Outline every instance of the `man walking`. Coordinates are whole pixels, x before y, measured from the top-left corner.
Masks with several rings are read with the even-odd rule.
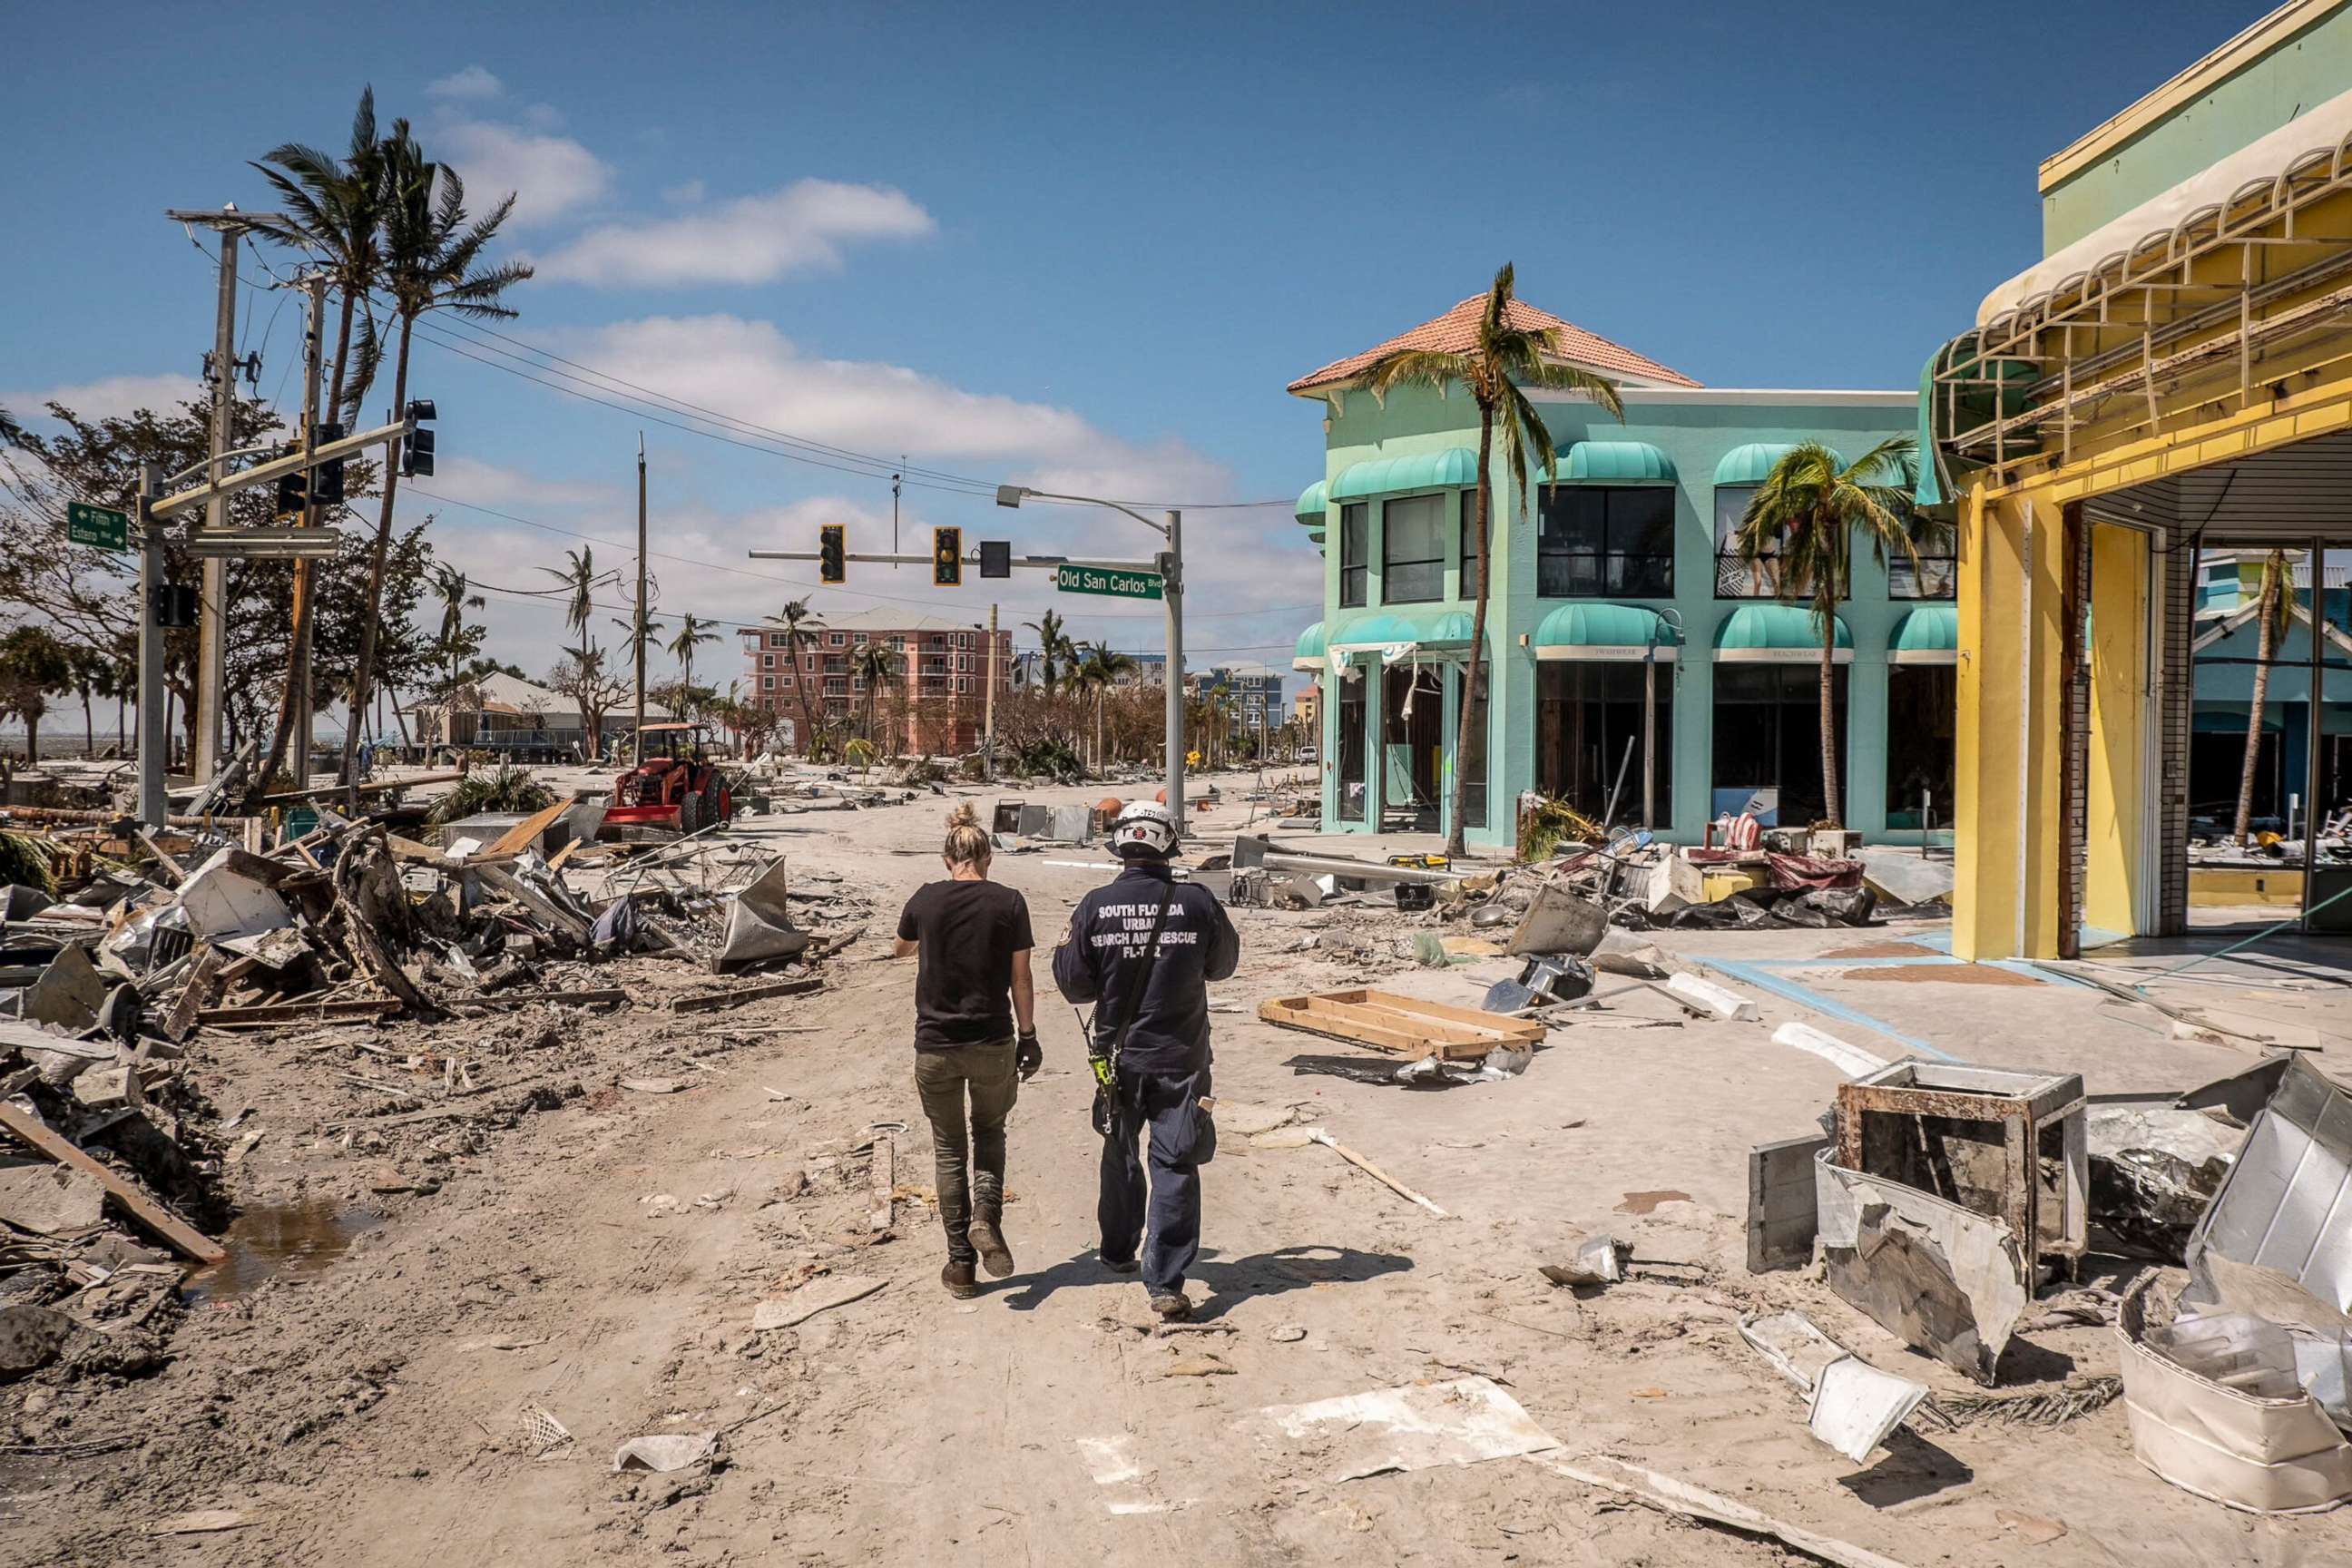
[[[1102,1263],[1118,1273],[1141,1268],[1152,1310],[1171,1321],[1190,1314],[1184,1279],[1197,1254],[1202,1210],[1198,1170],[1215,1152],[1206,981],[1228,979],[1238,964],[1239,937],[1221,904],[1207,889],[1176,881],[1169,861],[1176,847],[1172,818],[1161,805],[1139,801],[1123,808],[1113,830],[1113,850],[1126,865],[1116,880],[1082,897],[1054,957],[1054,976],[1061,994],[1073,1003],[1095,1002],[1088,1052],[1097,1080],[1094,1124],[1104,1137],[1097,1212]]]

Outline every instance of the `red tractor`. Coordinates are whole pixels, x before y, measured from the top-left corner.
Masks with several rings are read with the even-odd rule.
[[[639,761],[616,781],[613,801],[604,819],[606,825],[661,826],[689,835],[732,818],[732,796],[723,774],[708,758],[708,727],[692,722],[646,724],[639,733]]]

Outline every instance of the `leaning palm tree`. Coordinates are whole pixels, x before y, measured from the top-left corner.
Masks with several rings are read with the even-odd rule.
[[[790,678],[796,690],[805,729],[802,741],[803,754],[814,761],[817,754],[819,733],[809,681],[809,672],[802,668],[802,647],[809,634],[804,628],[813,619],[813,613],[806,598],[789,601],[776,618],[786,633]]]
[[[1800,443],[1776,462],[1749,500],[1736,537],[1736,549],[1750,564],[1775,561],[1770,576],[1777,595],[1785,600],[1808,597],[1821,643],[1818,697],[1825,825],[1834,829],[1842,825],[1833,679],[1837,626],[1836,606],[1848,583],[1855,534],[1864,537],[1882,569],[1892,548],[1900,552],[1917,571],[1920,558],[1903,479],[1916,440],[1908,435],[1886,438],[1850,465],[1821,442]]]
[[[29,440],[28,433],[12,417],[5,407],[0,407],[0,447],[25,447]]]
[[[603,580],[593,565],[593,546],[584,545],[577,550],[566,550],[566,565],[562,568],[538,568],[542,573],[555,579],[565,596],[565,622],[582,640],[577,650],[584,659],[593,647],[587,632],[594,605],[592,593]]]
[[[1041,656],[1038,672],[1038,685],[1049,696],[1056,689],[1061,671],[1076,661],[1076,647],[1066,634],[1066,623],[1057,612],[1048,609],[1039,620],[1024,624],[1039,634]]]
[[[2273,654],[2287,632],[2295,604],[2286,552],[2273,549],[2263,559],[2255,616],[2259,642],[2232,836],[2242,846],[2249,837],[2263,728]]]
[[[668,653],[681,662],[683,682],[688,689],[692,687],[693,664],[696,647],[718,642],[721,636],[711,622],[687,612],[682,615],[678,633],[666,646]]]
[[[866,701],[866,735],[869,743],[878,743],[876,727],[876,706],[878,696],[885,688],[896,689],[899,681],[899,667],[897,652],[887,644],[877,640],[869,642],[856,651],[851,659],[851,669],[854,677],[864,683]]]
[[[1376,363],[1366,374],[1366,385],[1380,398],[1399,385],[1418,385],[1440,391],[1458,383],[1465,388],[1479,414],[1475,522],[1477,564],[1471,638],[1463,687],[1465,695],[1478,689],[1490,589],[1490,517],[1493,451],[1498,433],[1523,518],[1528,506],[1530,454],[1538,471],[1548,473],[1556,462],[1552,437],[1540,415],[1521,389],[1527,386],[1581,393],[1622,421],[1623,409],[1612,382],[1561,360],[1558,329],[1519,324],[1529,319],[1515,299],[1515,268],[1507,261],[1495,275],[1472,348],[1461,351],[1401,350]],[[1456,765],[1450,788],[1448,856],[1464,854],[1466,771]],[[1478,703],[1463,700],[1454,757],[1470,756]]]
[[[507,289],[534,275],[530,264],[515,261],[482,268],[483,254],[512,210],[516,198],[510,192],[480,218],[468,221],[462,183],[455,169],[426,160],[404,120],[383,146],[383,282],[398,324],[393,407],[404,410],[413,330],[423,315],[446,310],[473,321],[510,319],[518,313],[501,300]],[[352,712],[363,711],[373,674],[385,572],[401,464],[396,442],[384,467],[379,520],[371,554],[366,605],[352,683]],[[349,778],[358,738],[356,726],[345,738],[343,774]]]

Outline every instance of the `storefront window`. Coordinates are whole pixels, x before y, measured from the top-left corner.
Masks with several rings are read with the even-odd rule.
[[[1626,780],[1617,815],[1621,822],[1640,822],[1642,813],[1643,716],[1646,694],[1654,689],[1654,708],[1651,729],[1654,751],[1654,826],[1671,819],[1674,665],[1571,660],[1544,662],[1538,666],[1537,788],[1599,822],[1604,814],[1609,793],[1622,767]],[[1645,682],[1645,672],[1655,669],[1654,689]]]
[[[1362,607],[1368,604],[1368,504],[1360,502],[1341,507],[1340,577],[1339,604],[1340,607]]]
[[[1886,826],[1891,829],[1943,828],[1952,827],[1958,683],[1956,665],[1895,664],[1889,668],[1887,686],[1887,781]]]
[[[1478,556],[1479,552],[1476,516],[1478,490],[1475,488],[1460,492],[1459,547],[1462,578],[1458,597],[1468,598],[1475,595]],[[1489,524],[1491,531],[1494,521],[1490,514]]]
[[[1383,604],[1436,601],[1444,596],[1444,548],[1443,539],[1445,500],[1438,494],[1388,500],[1383,505]]]
[[[1483,828],[1488,825],[1488,700],[1490,686],[1490,667],[1483,658],[1479,666],[1475,710],[1472,715],[1469,742],[1464,752],[1464,821],[1465,827]],[[1461,689],[1458,677],[1454,684],[1457,694]]]
[[[1769,791],[1758,816],[1766,826],[1803,826],[1820,819],[1825,811],[1819,713],[1819,665],[1806,663],[1718,664],[1714,673],[1712,816],[1738,812],[1759,791]],[[1837,768],[1842,780],[1846,771],[1845,712],[1846,667],[1840,665],[1832,673],[1832,716]]]
[[[1675,496],[1670,487],[1546,486],[1540,502],[1537,593],[1546,598],[1606,595],[1637,597],[1672,597],[1673,591]]]
[[[1342,821],[1365,822],[1369,805],[1366,784],[1366,740],[1365,733],[1367,678],[1338,681],[1339,698],[1336,709],[1337,730],[1332,741],[1339,761],[1339,812]]]
[[[1957,597],[1956,531],[1948,526],[1937,526],[1914,537],[1918,557],[1916,567],[1899,549],[1890,552],[1888,559],[1888,597],[1902,600],[1949,600]]]

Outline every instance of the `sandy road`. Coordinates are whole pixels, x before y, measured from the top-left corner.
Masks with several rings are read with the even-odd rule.
[[[1268,1435],[1261,1407],[1480,1373],[1499,1381],[1569,1453],[1618,1453],[1910,1563],[2317,1562],[2352,1543],[2340,1519],[2251,1522],[2164,1486],[2132,1462],[2118,1408],[2049,1434],[1970,1426],[1851,1466],[1804,1435],[1801,1405],[1736,1338],[1739,1312],[1796,1304],[1874,1361],[1947,1389],[1959,1385],[1796,1274],[1751,1278],[1738,1266],[1746,1145],[1802,1131],[1836,1080],[1825,1063],[1770,1048],[1754,1025],[1564,1030],[1518,1081],[1429,1095],[1293,1074],[1288,1060],[1323,1047],[1253,1021],[1262,995],[1346,982],[1357,972],[1286,948],[1325,916],[1243,911],[1244,970],[1217,994],[1219,1097],[1232,1106],[1294,1106],[1451,1210],[1443,1221],[1404,1203],[1319,1148],[1267,1148],[1232,1137],[1207,1174],[1202,1331],[1154,1337],[1139,1286],[1091,1262],[1095,1157],[1077,1026],[1066,1006],[1040,998],[1047,1070],[1025,1089],[1012,1127],[1007,1228],[1022,1267],[971,1303],[947,1298],[908,1049],[912,964],[850,961],[826,992],[690,1026],[746,1040],[672,1097],[601,1093],[523,1121],[323,1271],[194,1315],[165,1373],[92,1401],[83,1427],[137,1418],[172,1434],[141,1452],[14,1475],[0,1522],[0,1556],[28,1562],[545,1565],[605,1556],[682,1563],[1770,1563],[1778,1549],[1659,1517],[1517,1459],[1338,1481],[1328,1454]],[[941,800],[751,823],[806,868],[859,879],[878,902],[870,955],[907,891],[932,874]],[[719,1474],[691,1482],[611,1475],[612,1449],[629,1436],[744,1422]],[[1656,1265],[1581,1303],[1533,1273],[1574,1230],[1604,1224]],[[825,1147],[899,1121],[897,1239],[867,1246],[865,1160],[809,1171]],[[818,1269],[885,1278],[882,1291],[780,1332],[752,1333],[752,1307]],[[1100,873],[1046,864],[1087,850],[999,857],[997,876],[1026,894],[1043,942]],[[233,1533],[147,1542],[141,1522],[195,1506],[243,1509],[255,1522]],[[2032,1335],[2045,1371],[2113,1366],[2102,1330]],[[511,1438],[525,1405],[552,1413],[575,1440],[531,1458]],[[1381,981],[1461,995],[1489,977],[1486,966]],[[2029,1553],[2003,1513],[2063,1522],[2068,1534]],[[633,1012],[597,1026],[622,1035],[683,1028],[671,1015]],[[2093,1003],[2055,993],[2038,1005],[2077,1009],[2087,1036]]]

